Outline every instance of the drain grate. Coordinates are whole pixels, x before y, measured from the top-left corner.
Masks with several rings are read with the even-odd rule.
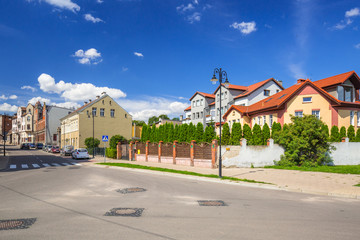
[[[36,219],[37,218],[31,218],[27,219],[18,219],[4,220],[0,220],[0,230],[7,230],[24,229],[29,228],[31,225],[35,223]]]
[[[114,208],[105,214],[105,216],[117,216],[134,217],[139,217],[141,216],[144,209],[145,208]]]
[[[140,192],[145,192],[146,190],[147,189],[136,187],[132,187],[134,188],[130,188],[120,189],[116,191],[123,194],[133,193]]]
[[[198,200],[199,205],[202,206],[227,206],[227,205],[224,201],[218,200]]]

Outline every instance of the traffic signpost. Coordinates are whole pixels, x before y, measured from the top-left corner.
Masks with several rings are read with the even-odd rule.
[[[104,143],[104,164],[106,161],[106,145],[105,147],[106,142],[110,141],[109,140],[108,135],[104,135],[102,136],[102,140]]]

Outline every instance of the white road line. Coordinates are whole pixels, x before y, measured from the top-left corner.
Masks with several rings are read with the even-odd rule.
[[[34,168],[39,168],[41,167],[37,164],[32,164]]]
[[[46,163],[43,163],[41,164],[45,167],[50,167],[50,165]]]
[[[73,165],[76,165],[81,166],[82,164],[72,162]]]
[[[51,163],[52,166],[62,166],[56,163]]]
[[[61,163],[65,166],[69,166],[71,164],[67,163]]]
[[[29,168],[27,164],[22,164],[21,167],[24,168]]]
[[[16,165],[10,165],[10,169],[16,169]]]

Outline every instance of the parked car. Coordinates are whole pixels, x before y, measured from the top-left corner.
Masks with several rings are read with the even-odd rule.
[[[44,145],[42,149],[44,151],[46,151],[47,147],[47,145]]]
[[[29,147],[35,149],[36,147],[35,143],[31,143],[30,142]]]
[[[46,150],[46,152],[50,152],[52,147],[52,145],[47,145],[45,152]]]
[[[52,146],[51,148],[51,152],[54,153],[60,153],[60,149],[59,146]]]
[[[60,155],[66,156],[68,155],[72,155],[72,153],[74,149],[75,148],[71,145],[67,145],[63,147],[60,151]]]
[[[20,147],[20,149],[30,149],[30,147],[28,143],[22,143]]]
[[[72,158],[75,159],[88,159],[90,158],[88,153],[87,149],[83,148],[78,148],[80,149],[75,149],[72,153]]]
[[[43,149],[43,145],[44,147],[43,143],[37,143],[36,145],[36,149]]]

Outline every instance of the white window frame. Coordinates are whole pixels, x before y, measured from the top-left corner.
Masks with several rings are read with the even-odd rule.
[[[350,125],[354,126],[354,112],[352,109],[350,112]]]
[[[320,110],[312,110],[312,115],[316,116],[318,120],[319,119],[320,121]],[[317,115],[317,113],[318,113],[318,114]]]
[[[263,118],[263,125],[265,125],[266,121],[266,115],[264,115]]]
[[[258,116],[258,125],[262,126],[261,125],[261,118],[262,117]]]
[[[303,103],[311,103],[312,101],[312,97],[303,97]],[[305,101],[305,99],[306,99],[306,100]]]
[[[269,121],[270,129],[272,127],[273,123],[273,115],[271,115],[273,114],[269,115]]]
[[[115,109],[110,109],[110,115],[112,118],[115,117]]]
[[[303,117],[303,111],[295,111],[295,117]],[[301,114],[300,115],[300,113],[301,113]]]

